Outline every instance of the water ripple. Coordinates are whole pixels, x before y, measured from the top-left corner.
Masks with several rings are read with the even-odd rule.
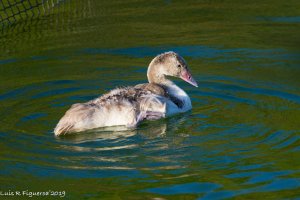
[[[192,88],[183,83],[178,84],[190,94],[193,104],[193,110],[189,112],[162,120],[144,122],[136,130],[129,130],[123,127],[101,128],[64,137],[54,137],[53,129],[61,116],[73,103],[87,101],[118,85],[127,85],[139,83],[146,72],[144,67],[134,66],[116,71],[107,65],[104,75],[101,70],[95,70],[96,76],[88,80],[84,79],[72,80],[64,79],[33,83],[1,93],[0,98],[2,105],[0,112],[2,116],[0,137],[1,154],[1,175],[6,176],[14,174],[32,174],[36,177],[62,176],[66,178],[114,178],[144,183],[138,191],[144,194],[167,195],[190,195],[194,198],[207,199],[216,199],[231,198],[261,192],[287,190],[295,190],[299,188],[297,166],[287,166],[291,163],[295,163],[299,150],[299,127],[298,122],[300,97],[295,89],[279,83],[275,86],[268,83],[258,83],[224,75],[207,75],[195,76],[200,80],[199,88]],[[279,59],[289,59],[284,50],[221,49],[209,47],[188,47],[174,48],[188,57],[214,59],[244,56],[250,59],[258,54],[262,54],[270,59],[276,59],[273,54],[280,54]],[[131,57],[139,57],[152,56],[168,48],[137,48],[128,49],[94,49],[86,54],[104,54],[123,55]],[[125,76],[125,80],[119,80],[119,73]],[[138,73],[137,77],[132,75],[133,71]]]

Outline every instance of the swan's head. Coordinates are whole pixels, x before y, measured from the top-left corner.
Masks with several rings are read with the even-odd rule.
[[[197,83],[193,78],[185,60],[179,55],[176,53],[172,51],[168,52],[166,52],[155,57],[150,64],[148,70],[148,80],[153,79],[151,80],[159,79],[165,76],[171,76],[180,78],[185,81],[196,87],[198,87]]]

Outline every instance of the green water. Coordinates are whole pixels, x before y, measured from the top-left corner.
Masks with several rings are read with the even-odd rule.
[[[65,191],[65,198],[72,199],[223,199],[229,198],[242,199],[296,199],[300,198],[300,42],[300,1],[236,1],[232,0],[174,1],[67,1],[51,14],[19,24],[2,32],[0,36],[0,177],[0,191]],[[174,81],[192,97],[193,110],[185,114],[158,121],[145,122],[135,131],[113,130],[97,130],[62,138],[54,138],[53,129],[64,112],[75,102],[85,102],[117,86],[138,84],[146,81],[147,65],[155,55],[168,50],[176,51],[186,59],[199,86],[195,88],[179,80]],[[13,198],[18,196],[0,196],[1,199]],[[52,195],[43,198],[53,199]]]

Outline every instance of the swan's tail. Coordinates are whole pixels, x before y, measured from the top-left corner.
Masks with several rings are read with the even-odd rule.
[[[96,104],[92,102],[74,104],[65,114],[61,119],[54,130],[54,134],[57,136],[64,135],[74,132],[78,132],[90,129],[109,126],[115,126],[128,125],[128,126],[136,124],[136,112],[133,106],[130,102],[124,101],[120,103],[109,104],[109,103],[102,105]]]
[[[100,109],[94,105],[85,103],[79,103],[72,105],[72,106],[65,114],[60,120],[54,130],[54,133],[56,136],[65,135],[72,132],[77,132],[82,131],[88,129],[95,128],[94,121],[94,116],[96,112],[96,111]]]

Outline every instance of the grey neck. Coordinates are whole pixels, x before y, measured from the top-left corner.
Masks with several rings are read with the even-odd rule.
[[[153,60],[149,65],[147,73],[148,81],[150,83],[154,83],[167,86],[173,84],[173,82],[166,78],[166,77],[165,73],[163,69],[165,69],[160,65],[154,64]]]

